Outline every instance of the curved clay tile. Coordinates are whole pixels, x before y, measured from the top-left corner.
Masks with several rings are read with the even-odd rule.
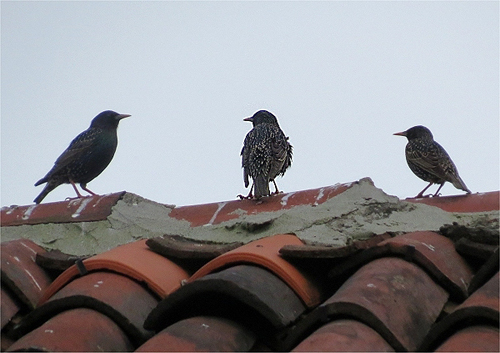
[[[368,326],[356,320],[344,319],[340,319],[326,324],[317,330],[304,340],[297,346],[293,350],[293,352],[310,352],[314,351],[331,352],[393,352],[394,350],[377,332]]]
[[[500,312],[499,311],[499,288],[500,284],[498,271],[487,283],[477,290],[465,301],[435,325],[424,341],[424,344],[421,350],[429,350],[449,338],[450,334],[466,326],[472,326],[481,325],[489,327],[497,331],[497,343],[498,341],[498,332]],[[463,332],[462,335],[469,337],[474,330],[466,330],[467,334]],[[485,331],[489,334],[490,330]],[[479,340],[476,337],[474,341]],[[482,345],[479,341],[477,344]]]
[[[397,351],[405,350],[413,351],[419,346],[440,313],[448,298],[448,294],[437,284],[419,267],[402,259],[391,257],[385,257],[373,261],[362,267],[345,282],[334,295],[317,309],[329,317],[344,315],[354,318],[368,325],[376,331]]]
[[[499,271],[500,262],[499,251],[498,246],[493,253],[488,259],[481,267],[474,276],[468,289],[469,294],[473,293],[479,288],[485,284],[493,275]]]
[[[499,340],[500,334],[498,327],[476,325],[467,327],[459,331],[449,338],[434,351],[437,352],[499,352],[500,342]]]
[[[2,209],[1,226],[11,226],[23,224],[59,223],[85,222],[92,221],[105,220],[111,213],[112,207],[121,199],[125,192],[103,195],[99,195],[64,201],[31,205],[27,206],[16,206],[9,208]]]
[[[292,288],[308,307],[316,307],[321,301],[321,293],[319,287],[315,284],[313,279],[309,275],[298,269],[280,256],[279,251],[284,245],[303,245],[302,241],[297,237],[293,235],[277,235],[257,240],[225,253],[211,261],[197,271],[188,281],[192,282],[209,274],[236,264],[253,264],[264,267],[280,278]]]
[[[119,325],[135,345],[139,345],[151,337],[153,333],[144,329],[143,325],[147,316],[158,303],[158,298],[139,283],[125,276],[110,272],[98,271],[75,279],[65,286],[42,305],[25,317],[15,330],[17,335],[22,335],[39,326],[44,322],[64,311],[83,307],[92,309],[106,315]]]
[[[497,191],[491,192],[442,197],[422,198],[417,199],[413,198],[404,200],[406,201],[416,203],[421,203],[438,207],[447,212],[483,212],[499,210],[500,208],[500,192]]]
[[[168,258],[172,258],[180,260],[194,261],[204,261],[205,263],[231,250],[243,245],[243,243],[236,243],[222,244],[189,239],[178,235],[165,235],[161,237],[151,238],[146,241],[146,244],[154,251],[159,254]]]
[[[74,265],[62,273],[51,285],[45,292],[43,296],[40,300],[39,305],[44,303],[64,286],[78,276],[92,271],[101,270],[106,270],[122,274],[130,277],[140,282],[144,282],[149,288],[161,298],[164,298],[176,290],[181,286],[181,282],[189,277],[188,272],[170,260],[150,250],[145,243],[146,240],[139,241],[119,246],[111,250],[84,260],[81,262],[80,266]]]
[[[467,263],[456,251],[453,242],[449,239],[434,232],[426,231],[419,231],[405,234],[394,237],[381,242],[376,246],[366,250],[360,254],[354,256],[343,264],[332,269],[330,273],[330,277],[336,277],[352,271],[357,268],[377,258],[391,256],[401,257],[417,264],[430,273],[439,283],[444,288],[450,293],[451,297],[461,301],[467,297],[468,293],[468,286],[473,278],[473,273],[470,267]]]
[[[115,351],[119,352],[132,351],[133,347],[124,333],[111,319],[102,314],[90,309],[81,308],[65,311],[51,319],[36,329],[27,334],[11,345],[8,351],[36,351],[59,352],[88,352],[101,351],[108,352]]]
[[[255,335],[245,327],[233,321],[219,317],[201,316],[190,318],[177,322],[161,331],[141,346],[134,352],[163,352],[167,351],[174,352],[246,352],[251,350],[256,340]]]
[[[1,329],[3,329],[19,311],[21,308],[12,297],[10,293],[4,288],[2,287],[0,288],[1,292],[0,298],[1,302],[0,310],[1,322]]]
[[[207,204],[177,207],[173,209],[169,215],[174,218],[189,221],[192,227],[216,224],[238,218],[242,211],[247,215],[265,212],[273,212],[290,208],[301,205],[311,205],[316,206],[340,194],[359,182],[341,184],[315,189],[280,194],[265,198],[259,204],[253,200],[238,200]]]
[[[36,254],[45,252],[45,250],[30,240],[22,239],[1,243],[0,247],[1,251],[1,270],[2,284],[4,284],[25,304],[31,309],[35,308],[42,295],[51,283],[51,279],[45,271],[36,264]]]
[[[245,265],[238,265],[205,276],[185,285],[168,297],[161,301],[148,317],[145,323],[145,328],[158,331],[183,319],[196,316],[214,316],[227,318],[251,329],[273,349],[282,350],[280,339],[276,337],[276,334],[294,322],[306,311],[306,307],[290,287],[272,273],[260,267]]]

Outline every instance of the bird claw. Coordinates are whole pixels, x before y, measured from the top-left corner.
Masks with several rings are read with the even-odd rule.
[[[417,195],[418,196],[413,197],[413,199],[426,198],[435,197],[439,195],[433,194],[435,195],[431,194],[423,195],[423,192],[422,192]],[[423,191],[425,191],[424,189]]]
[[[81,199],[86,198],[90,198],[94,196],[95,195],[81,195],[79,196],[73,197],[69,197],[65,198],[65,201],[69,201]]]
[[[240,194],[236,196],[241,200],[253,200],[257,203],[255,204],[260,204],[264,202],[263,198],[261,197],[257,198],[250,194],[246,196]]]
[[[70,201],[82,198],[84,196],[77,196],[75,197],[69,197],[65,198],[65,201]]]

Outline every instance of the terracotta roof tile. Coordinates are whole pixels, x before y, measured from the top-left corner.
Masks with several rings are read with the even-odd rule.
[[[356,320],[343,319],[339,319],[326,324],[313,333],[292,350],[295,352],[310,352],[314,351],[333,352],[393,352],[394,350],[377,332],[368,326]]]
[[[368,239],[356,240],[348,245],[344,246],[312,245],[286,245],[281,248],[279,252],[281,256],[288,260],[309,259],[333,259],[346,258],[352,256],[352,255],[361,251],[375,246],[385,240],[389,239],[394,236],[388,233],[374,235]]]
[[[484,285],[475,292],[466,300],[462,304],[458,306],[448,315],[435,325],[424,342],[423,350],[434,348],[437,344],[453,334],[453,332],[464,327],[489,324],[498,331],[500,313],[499,312],[499,273],[497,273]],[[470,335],[471,330],[467,330],[468,334],[463,333],[464,336]]]
[[[482,260],[486,259],[494,253],[498,249],[498,245],[493,245],[475,242],[471,241],[468,239],[463,238],[454,243],[458,253],[465,257],[471,257]]]
[[[190,283],[210,273],[231,265],[242,263],[254,264],[264,267],[279,277],[295,291],[308,307],[313,307],[319,304],[321,297],[320,289],[314,284],[314,280],[291,264],[282,258],[279,254],[279,250],[286,245],[303,245],[302,241],[294,235],[275,235],[275,236],[264,238],[247,244],[225,253],[208,263],[196,272],[193,276],[189,278]]]
[[[238,218],[239,216],[238,210],[243,210],[248,214],[253,214],[265,212],[271,212],[291,208],[300,205],[318,205],[340,194],[350,188],[355,183],[349,183],[345,184],[339,184],[322,188],[307,190],[276,195],[262,200],[262,203],[257,203],[252,200],[239,200],[208,204],[177,207],[171,212],[170,216],[182,220],[186,220],[190,222],[192,227],[210,224],[211,225]]]
[[[90,308],[108,316],[119,326],[136,345],[141,344],[154,334],[144,329],[143,325],[147,316],[158,303],[158,299],[145,288],[135,281],[127,277],[111,272],[93,272],[73,280],[56,293],[46,302],[31,313],[24,319],[22,324],[16,327],[17,334],[25,334],[52,317],[64,311],[81,307]]]
[[[448,294],[438,285],[421,269],[413,264],[398,258],[385,257],[371,262],[361,268],[345,282],[333,296],[320,306],[321,310],[331,317],[342,315],[347,315],[367,324],[374,329],[396,350],[405,350],[414,351],[420,344],[441,311],[448,298]]]
[[[3,332],[1,333],[0,344],[0,351],[6,351],[15,341],[15,340],[9,337]]]
[[[7,286],[21,301],[31,309],[35,307],[38,301],[51,282],[51,279],[45,271],[36,264],[36,257],[37,253],[43,253],[45,250],[29,240],[18,240],[14,241],[4,242],[0,244],[1,258],[1,268],[2,284]]]
[[[63,202],[45,203],[36,205],[22,206],[14,206],[2,208],[1,226],[11,226],[24,224],[57,223],[65,223],[91,221],[104,220],[110,215],[112,207],[126,192],[115,193],[115,194],[87,197]]]
[[[498,327],[477,325],[468,327],[459,331],[449,338],[434,351],[439,352],[498,352],[500,349],[500,340],[499,342],[500,333]]]
[[[146,245],[146,240],[142,240],[117,247],[107,252],[82,260],[84,271],[107,270],[123,274],[135,279],[146,283],[151,290],[161,297],[165,297],[180,287],[182,281],[189,277],[188,273],[176,264],[169,260],[151,251]],[[45,302],[61,288],[74,278],[80,274],[81,269],[75,264],[57,278],[45,292],[43,296],[40,300],[40,305]]]
[[[499,278],[499,273],[497,272],[489,281],[471,295],[466,301],[456,308],[455,312],[465,311],[474,312],[474,315],[479,315],[489,317],[493,320],[499,320],[499,285],[500,287]]]
[[[0,295],[1,303],[1,308],[0,312],[1,320],[1,329],[3,329],[12,319],[19,311],[21,308],[16,302],[11,295],[8,290],[2,287],[1,290],[1,297]]]
[[[83,351],[393,351],[435,349],[438,350],[499,350],[498,192],[401,201],[378,190],[370,180],[272,196],[258,203],[248,200],[179,207],[160,205],[127,192],[36,206],[2,207],[2,226],[11,239],[27,234],[38,242],[37,232],[70,232],[75,227],[84,232],[91,228],[96,232],[85,238],[119,234],[126,228],[129,243],[122,245],[109,237],[99,251],[71,254],[47,251],[26,238],[2,243],[1,350]],[[45,234],[40,243],[58,249],[54,244],[62,244],[69,253],[79,237],[69,237],[64,244]],[[392,225],[419,216],[408,228]],[[429,228],[427,218],[439,214]]]
[[[8,351],[39,351],[64,352],[123,351],[132,351],[133,347],[124,333],[111,319],[106,316],[91,309],[80,308],[62,312],[45,323],[41,326],[25,335],[10,346]]]
[[[151,250],[174,261],[181,266],[187,271],[192,274],[198,270],[209,261],[229,251],[238,248],[244,244],[235,242],[227,244],[215,243],[207,241],[194,240],[174,235],[163,235],[165,236],[148,239],[146,243]]]
[[[195,281],[190,282],[163,300],[151,313],[144,324],[147,329],[153,329],[157,331],[181,319],[192,316],[213,315],[221,316],[240,322],[266,335],[286,327],[297,319],[306,309],[304,305],[299,298],[285,283],[268,271],[256,266],[238,265],[215,273],[204,276]]]
[[[75,264],[77,261],[81,261],[89,257],[87,256],[79,256],[69,255],[62,252],[58,250],[52,250],[42,253],[37,253],[36,259],[36,263],[43,268],[47,270],[64,271]]]
[[[466,262],[456,251],[453,242],[447,238],[433,232],[422,232],[413,232],[388,239],[365,251],[358,256],[354,256],[343,264],[333,269],[330,274],[333,277],[339,276],[345,272],[350,271],[373,259],[385,256],[399,256],[416,263],[430,273],[440,282],[443,287],[449,291],[452,296],[461,300],[465,299],[468,294],[468,286],[472,279],[473,273],[470,267]]]
[[[136,352],[195,352],[250,351],[255,344],[256,338],[254,334],[246,328],[238,323],[224,318],[204,316],[198,316],[179,321],[161,331],[151,339],[136,350]]]
[[[474,276],[469,287],[469,293],[474,293],[477,289],[483,285],[491,278],[492,278],[495,273],[499,271],[500,266],[499,249],[497,248],[496,250],[480,268]]]
[[[207,262],[229,251],[237,248],[243,245],[243,243],[237,243],[223,244],[210,242],[206,242],[189,239],[175,235],[165,235],[162,237],[153,238],[147,240],[146,243],[152,250],[168,258],[174,258],[180,260],[194,260],[199,259],[205,262]]]
[[[475,212],[494,211],[500,209],[500,192],[488,192],[486,193],[478,193],[470,195],[463,195],[440,197],[435,197],[421,198],[417,199],[413,198],[406,199],[407,202],[420,203],[438,207],[448,212]]]

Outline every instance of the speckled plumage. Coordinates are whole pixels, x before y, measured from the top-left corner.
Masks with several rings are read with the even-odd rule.
[[[292,158],[292,147],[288,141],[288,139],[280,128],[276,118],[272,113],[264,110],[260,110],[251,117],[243,120],[253,122],[253,129],[246,135],[241,153],[245,187],[249,187],[249,177],[254,181],[248,197],[252,197],[252,188],[256,199],[270,195],[269,184],[271,181],[275,184],[276,192],[279,192],[276,185],[275,179],[278,175],[283,176],[288,168],[291,166]]]
[[[434,196],[438,196],[441,188],[445,182],[450,182],[457,188],[467,192],[471,193],[461,178],[455,165],[443,147],[433,139],[433,135],[429,129],[423,126],[415,126],[403,132],[394,134],[407,137],[408,141],[405,152],[408,165],[414,174],[423,180],[429,182],[429,185],[416,196],[416,198],[422,197],[424,192],[433,184],[441,184]]]
[[[86,188],[86,184],[99,175],[108,166],[112,159],[117,147],[117,128],[120,120],[129,116],[128,114],[119,114],[113,111],[108,110],[100,113],[93,119],[89,128],[81,133],[71,142],[69,146],[59,157],[55,162],[53,168],[41,179],[35,183],[35,187],[44,183],[48,183],[34,201],[37,204],[41,202],[46,195],[60,185],[66,183],[71,183],[79,197],[81,197],[74,183],[79,183],[82,189],[92,194],[95,194]]]

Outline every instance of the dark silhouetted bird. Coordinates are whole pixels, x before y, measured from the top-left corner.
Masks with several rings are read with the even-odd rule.
[[[427,189],[433,184],[440,184],[440,185],[434,196],[438,196],[440,190],[445,182],[450,182],[458,189],[471,193],[459,175],[456,167],[444,148],[434,140],[431,131],[427,128],[423,126],[415,126],[407,130],[393,135],[406,136],[408,140],[405,151],[407,162],[410,168],[416,176],[430,183],[414,198],[420,198]]]
[[[273,182],[277,193],[280,193],[274,179],[279,175],[283,176],[288,168],[291,166],[292,158],[292,146],[289,144],[288,139],[280,128],[276,118],[273,114],[265,110],[259,110],[252,117],[246,118],[243,121],[250,121],[253,125],[253,129],[246,135],[241,153],[245,187],[249,187],[249,177],[253,179],[253,183],[247,198],[255,197],[257,199],[270,195],[269,182]]]
[[[53,168],[41,179],[35,183],[35,186],[45,183],[47,183],[42,191],[33,202],[38,204],[45,198],[47,194],[53,190],[58,186],[65,183],[71,183],[76,192],[78,199],[82,197],[74,183],[79,183],[82,189],[93,195],[97,195],[86,188],[86,184],[95,178],[108,166],[112,159],[117,147],[117,128],[120,120],[131,115],[125,114],[119,114],[113,111],[108,110],[100,113],[93,119],[89,128],[77,136],[55,162]]]

